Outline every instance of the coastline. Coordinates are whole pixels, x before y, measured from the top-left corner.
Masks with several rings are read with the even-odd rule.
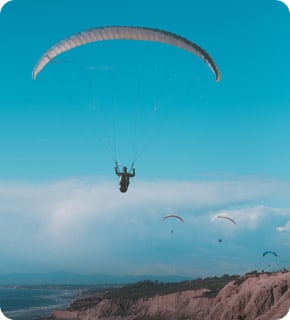
[[[102,320],[117,320],[121,319],[128,320],[179,320],[183,319],[208,320],[217,320],[236,319],[259,320],[279,319],[286,315],[290,307],[290,272],[284,271],[269,273],[259,273],[255,271],[241,276],[233,276],[225,275],[219,278],[215,277],[182,282],[177,284],[146,281],[110,290],[106,292],[88,295],[76,300],[66,309],[54,311],[49,318],[56,320],[85,320],[89,319]]]

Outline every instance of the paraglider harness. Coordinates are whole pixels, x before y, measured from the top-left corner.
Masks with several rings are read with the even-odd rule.
[[[124,193],[127,192],[127,191],[129,184],[130,177],[134,177],[135,175],[134,162],[132,162],[131,166],[129,171],[125,171],[121,172],[117,161],[115,161],[115,172],[120,178],[119,184],[119,188],[120,192]]]

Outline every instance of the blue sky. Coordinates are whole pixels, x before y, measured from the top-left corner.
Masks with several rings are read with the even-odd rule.
[[[4,7],[0,15],[0,113],[1,168],[0,173],[0,247],[2,259],[0,273],[61,270],[85,273],[138,274],[177,274],[195,277],[228,273],[241,273],[257,269],[290,267],[290,172],[289,168],[290,148],[290,95],[288,77],[290,70],[289,53],[290,14],[286,6],[275,0],[236,1],[220,0],[199,1],[173,0],[165,6],[164,1],[113,1],[107,2],[84,0],[80,2],[61,0],[55,1],[13,0]],[[51,46],[69,35],[90,28],[112,25],[144,26],[167,30],[190,39],[210,53],[221,71],[221,81],[216,84],[213,73],[202,60],[179,49],[164,45],[129,41],[114,41],[89,45],[63,54],[45,67],[36,80],[31,79],[32,69],[44,52]],[[136,156],[136,177],[132,180],[128,193],[122,195],[118,189],[118,179],[114,174],[114,159],[127,166]],[[279,252],[279,259],[269,262],[262,258],[262,253],[268,250]],[[222,213],[238,221],[235,227],[214,218]],[[183,217],[186,222],[162,220],[162,216],[172,212]],[[220,237],[224,239],[220,245],[216,240]]]

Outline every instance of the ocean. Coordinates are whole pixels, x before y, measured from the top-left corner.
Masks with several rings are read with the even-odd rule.
[[[49,316],[52,311],[56,309],[64,309],[82,292],[86,290],[86,287],[66,286],[0,286],[0,307],[5,316],[13,320],[38,320],[43,318]]]

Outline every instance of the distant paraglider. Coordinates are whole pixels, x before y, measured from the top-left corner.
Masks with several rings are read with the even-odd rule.
[[[272,251],[267,251],[263,252],[262,256],[265,261],[268,265],[269,268],[273,268],[274,266],[278,261],[279,256],[276,252]]]
[[[278,258],[278,254],[276,252],[272,251],[265,251],[262,255],[263,257],[268,254],[272,254],[273,255],[277,258]]]
[[[171,214],[167,215],[162,218],[163,221],[168,219],[171,218],[176,219],[184,223],[184,219],[181,217],[177,215]],[[171,230],[170,233],[173,234],[174,232],[174,230]]]
[[[234,225],[237,225],[237,222],[233,219],[227,216],[223,215],[217,215],[219,216],[215,216],[212,220],[212,221],[220,219],[224,219],[224,220],[229,222]],[[222,237],[219,237],[217,241],[219,242],[217,243],[222,243],[223,241]]]
[[[161,219],[164,220],[165,220],[169,218],[175,218],[181,221],[182,222],[184,222],[184,219],[181,217],[177,215],[171,214],[165,216]]]
[[[221,219],[225,219],[232,222],[232,223],[237,224],[236,221],[231,218],[230,218],[226,216],[219,216],[221,215],[217,216],[217,218]]]

